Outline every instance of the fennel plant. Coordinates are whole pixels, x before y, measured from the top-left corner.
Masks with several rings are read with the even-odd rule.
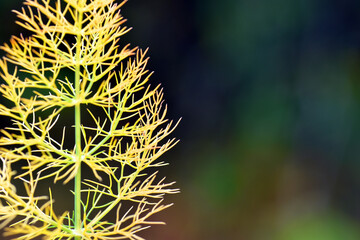
[[[77,240],[104,239],[142,239],[137,233],[153,224],[163,223],[151,220],[152,215],[170,206],[162,204],[163,195],[177,193],[178,189],[172,188],[173,183],[165,183],[164,179],[157,180],[157,172],[152,170],[166,164],[157,159],[178,142],[167,137],[178,124],[166,119],[166,108],[163,104],[163,93],[159,86],[151,87],[148,83],[151,74],[146,69],[147,62],[146,51],[126,45],[120,47],[120,38],[129,31],[120,10],[124,3],[116,4],[114,0],[26,0],[22,11],[15,11],[19,19],[17,23],[30,32],[29,36],[13,36],[10,41],[1,48],[7,55],[0,60],[0,75],[3,82],[0,92],[4,100],[0,107],[0,115],[11,120],[11,126],[1,130],[0,147],[1,166],[0,175],[0,220],[6,236],[12,236],[17,239],[73,239]],[[55,200],[50,186],[47,195],[37,195],[38,183],[50,180],[56,183],[73,184],[74,209],[58,214],[54,209]],[[60,116],[68,108],[73,112],[73,124],[66,126],[62,124]],[[19,193],[13,183],[17,179],[23,182],[25,194]],[[83,167],[91,169],[92,176],[82,176]],[[13,171],[14,164],[23,165],[21,171]],[[54,134],[54,128],[61,128],[62,134]]]

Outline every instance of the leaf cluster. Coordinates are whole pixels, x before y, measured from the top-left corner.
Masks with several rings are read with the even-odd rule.
[[[112,0],[26,0],[22,11],[15,11],[19,19],[17,23],[31,33],[29,37],[14,37],[1,48],[7,55],[0,60],[0,76],[3,81],[0,92],[4,100],[0,107],[0,115],[11,119],[13,125],[1,130],[0,147],[1,168],[0,175],[0,227],[6,227],[5,234],[17,236],[17,239],[33,239],[39,237],[46,239],[143,239],[136,233],[152,224],[162,223],[149,220],[152,215],[170,206],[161,204],[164,195],[179,192],[171,184],[156,178],[157,172],[151,173],[150,168],[164,166],[164,162],[158,161],[160,156],[178,142],[167,138],[178,124],[166,119],[166,108],[163,104],[163,93],[159,86],[152,88],[148,83],[151,74],[146,69],[148,59],[145,51],[126,45],[120,48],[120,38],[129,31],[119,10],[125,2],[117,4]],[[76,212],[67,211],[59,215],[54,212],[52,192],[50,187],[48,196],[36,196],[37,183],[47,179],[66,184],[81,176],[81,166],[87,166],[94,174],[81,181],[81,191],[73,193],[81,202],[81,228],[76,227]],[[75,109],[75,123],[71,126],[62,126],[60,115],[67,109]],[[22,179],[26,194],[18,194],[13,183],[14,179]],[[19,163],[24,166],[21,172],[12,171],[12,166]],[[115,222],[108,222],[108,217],[116,214]],[[86,124],[79,120],[85,116],[90,124]],[[54,134],[53,130],[60,128],[62,135]],[[69,141],[75,143],[70,147],[66,146]],[[69,127],[75,134],[69,134]]]

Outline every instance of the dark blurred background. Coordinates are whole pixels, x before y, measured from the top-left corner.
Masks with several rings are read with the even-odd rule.
[[[166,197],[167,202],[176,202],[174,206],[158,216],[167,222],[167,226],[156,226],[141,234],[148,240],[345,240],[360,239],[360,22],[360,1],[354,0],[191,0],[131,0],[123,8],[122,12],[133,29],[124,39],[132,45],[150,49],[150,70],[154,70],[153,83],[162,83],[171,119],[183,118],[174,135],[182,141],[162,158],[171,164],[162,169],[160,175],[167,176],[168,181],[177,181],[177,187],[181,187],[181,194]],[[9,11],[20,8],[22,0],[0,0],[0,36],[1,44],[8,41],[11,35],[19,35],[21,28],[15,25],[15,15]]]

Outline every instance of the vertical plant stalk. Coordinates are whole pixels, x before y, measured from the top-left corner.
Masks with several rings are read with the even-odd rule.
[[[83,14],[79,9],[83,8],[82,0],[79,0],[80,8],[76,10],[77,16],[77,27],[80,31],[78,33],[76,37],[76,54],[75,59],[76,63],[75,74],[75,95],[76,99],[75,108],[75,133],[76,155],[76,159],[77,171],[75,176],[74,187],[74,212],[75,232],[80,236],[75,236],[75,240],[81,240],[81,226],[82,222],[81,217],[81,180],[82,182],[81,173],[82,152],[81,141],[81,104],[80,100],[81,96],[80,82],[81,66],[80,59],[81,61],[81,49],[82,37],[81,32],[82,28]]]

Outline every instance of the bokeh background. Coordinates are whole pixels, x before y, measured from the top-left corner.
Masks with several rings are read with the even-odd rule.
[[[175,202],[174,206],[161,214],[160,218],[167,222],[167,226],[155,226],[141,235],[150,240],[343,240],[360,239],[360,18],[360,1],[354,0],[189,0],[131,0],[123,8],[122,13],[128,20],[127,25],[134,28],[124,39],[134,46],[150,47],[150,69],[155,71],[152,82],[162,84],[169,109],[169,119],[183,119],[174,135],[182,141],[162,158],[171,164],[160,171],[169,181],[176,180],[182,194],[166,197],[167,202]],[[0,0],[0,44],[8,41],[10,35],[18,35],[23,30],[14,23],[16,16],[9,11],[20,8],[22,0]]]

